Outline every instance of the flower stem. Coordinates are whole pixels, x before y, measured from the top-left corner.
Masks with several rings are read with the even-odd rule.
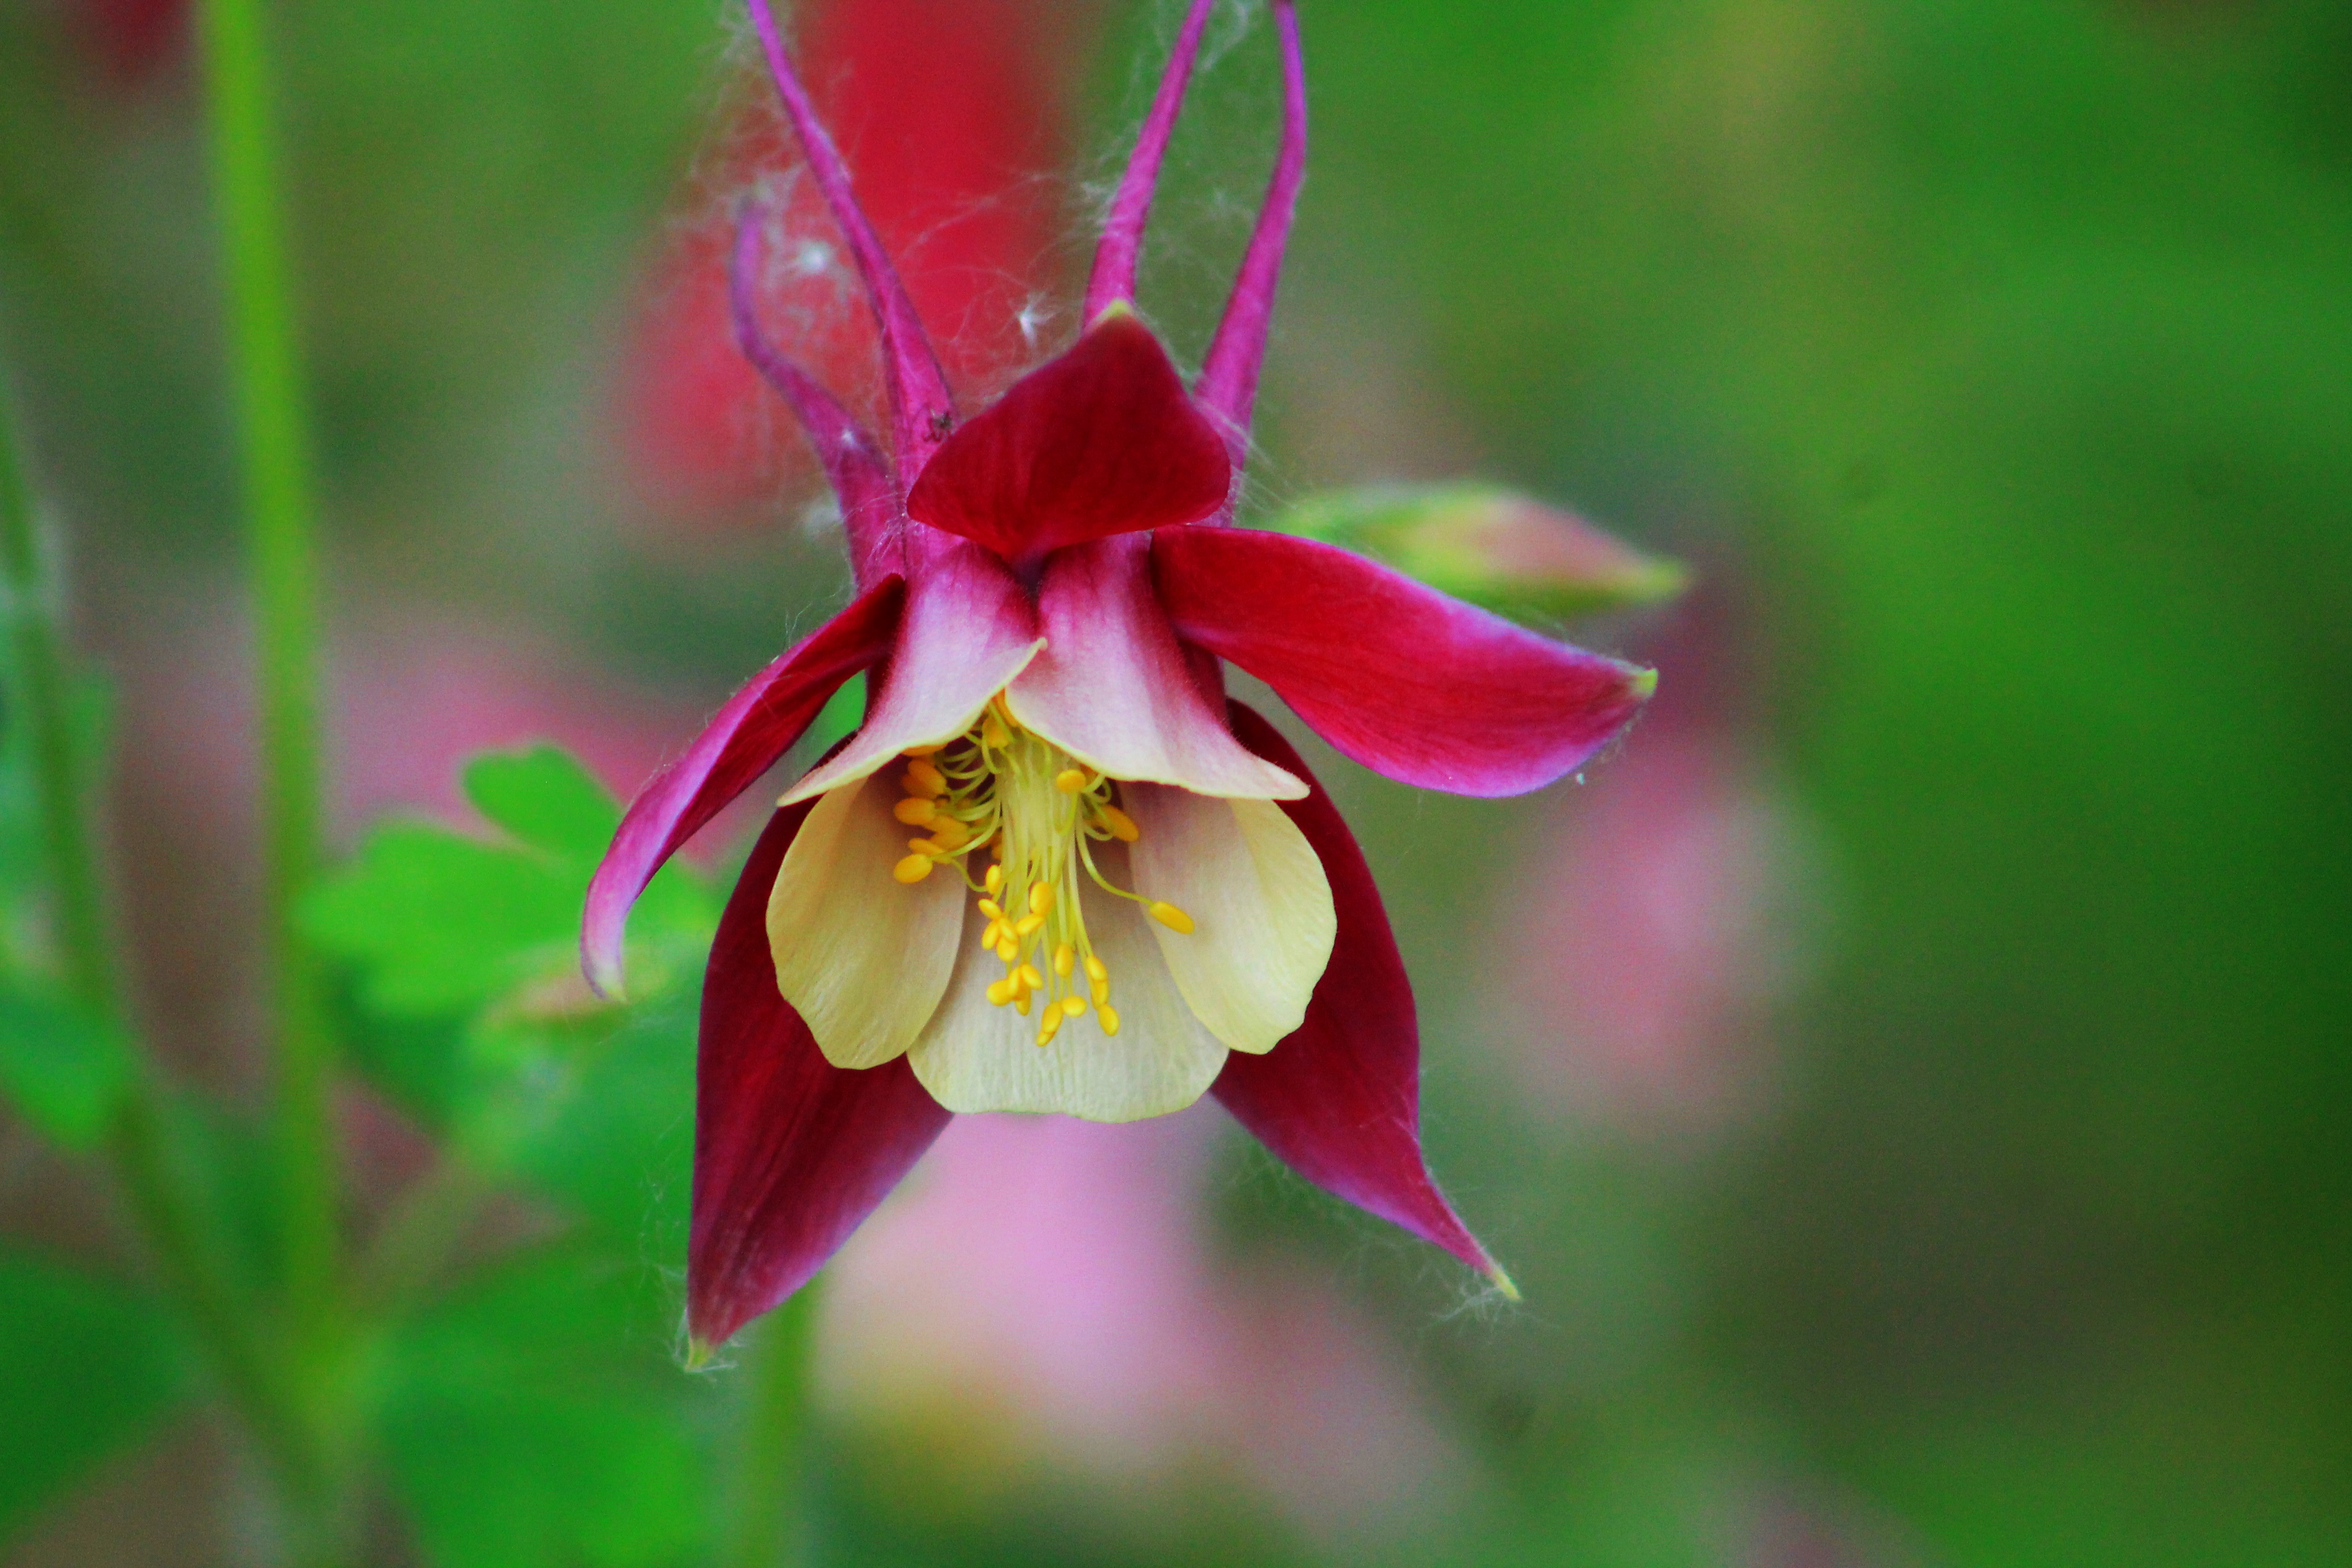
[[[76,1002],[98,1016],[112,1016],[115,994],[111,954],[106,937],[101,895],[85,815],[81,769],[72,731],[59,626],[61,614],[35,512],[30,484],[14,438],[12,410],[0,405],[0,566],[18,680],[16,693],[29,742],[59,953],[68,991]]]
[[[735,1530],[724,1559],[726,1568],[782,1568],[800,1556],[795,1529],[803,1495],[811,1364],[818,1282],[811,1281],[762,1324],[751,1360],[749,1401],[737,1453]]]
[[[279,1489],[293,1498],[318,1495],[324,1477],[278,1366],[272,1362],[248,1304],[241,1300],[220,1265],[222,1250],[172,1160],[161,1074],[124,1016],[101,877],[89,823],[89,779],[72,728],[60,588],[38,522],[33,494],[4,389],[0,387],[0,605],[5,605],[17,678],[10,696],[27,731],[32,778],[42,824],[46,881],[53,907],[63,979],[73,1001],[93,1016],[123,1026],[134,1068],[120,1090],[107,1147],[134,1223],[156,1268],[160,1287],[183,1315]]]
[[[264,934],[273,1037],[284,1274],[291,1327],[314,1345],[331,1323],[337,1281],[337,1173],[329,1104],[331,1052],[315,964],[296,924],[296,905],[320,861],[320,776],[316,678],[317,588],[311,450],[295,333],[271,110],[268,56],[258,0],[203,0],[198,8],[216,218],[221,238],[237,437],[257,632],[257,695],[265,866]]]

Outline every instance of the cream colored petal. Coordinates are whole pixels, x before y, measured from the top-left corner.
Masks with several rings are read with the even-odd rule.
[[[877,775],[833,789],[816,803],[785,856],[769,900],[766,922],[781,992],[808,1023],[825,1058],[838,1068],[866,1068],[886,1062],[907,1049],[936,1010],[952,971],[967,889],[950,862],[911,887],[896,882],[891,872],[915,832],[892,816],[900,793],[892,776]]]
[[[978,946],[979,915],[969,915],[947,995],[908,1056],[915,1075],[941,1104],[955,1111],[1059,1111],[1098,1122],[1133,1121],[1182,1110],[1204,1094],[1224,1062],[1227,1049],[1200,1025],[1177,992],[1138,908],[1089,889],[1082,895],[1090,938],[1109,972],[1112,1005],[1120,1016],[1120,1032],[1106,1037],[1092,1009],[1065,1024],[1049,1047],[1035,1044],[1038,1017],[988,1004],[984,988],[1003,974],[1003,965]],[[1117,882],[1115,855],[1102,868]]]
[[[1328,963],[1337,930],[1332,893],[1317,853],[1279,806],[1263,800],[1221,800],[1163,785],[1121,784],[1121,801],[1142,832],[1130,850],[1135,891],[1147,900],[1172,903],[1190,916],[1195,928],[1187,934],[1150,922],[1176,986],[1202,1023],[1228,1047],[1263,1054],[1299,1026],[1315,986]]]

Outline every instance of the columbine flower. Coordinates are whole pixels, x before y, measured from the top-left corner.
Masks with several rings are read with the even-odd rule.
[[[742,344],[803,426],[842,502],[859,597],[753,680],[634,803],[590,890],[583,952],[592,984],[618,988],[625,911],[661,862],[778,759],[848,677],[875,672],[865,724],[788,792],[749,858],[716,936],[703,995],[688,1317],[697,1346],[715,1344],[809,1279],[959,1110],[1059,1111],[1111,1122],[1175,1111],[1208,1091],[1302,1174],[1507,1282],[1433,1185],[1418,1149],[1417,1034],[1411,992],[1368,868],[1328,798],[1272,726],[1222,694],[1221,659],[1259,676],[1335,748],[1396,780],[1480,796],[1530,791],[1579,765],[1622,728],[1653,687],[1653,674],[1541,637],[1328,544],[1229,525],[1280,260],[1304,165],[1304,84],[1293,5],[1276,0],[1286,87],[1282,146],[1235,287],[1191,392],[1131,305],[1138,249],[1155,180],[1213,0],[1195,0],[1110,212],[1088,284],[1079,340],[961,426],[935,356],[785,56],[765,0],[750,6],[785,108],[877,315],[894,440],[887,453],[832,396],[761,338],[752,302],[760,227],[747,217],[737,244],[733,304]]]

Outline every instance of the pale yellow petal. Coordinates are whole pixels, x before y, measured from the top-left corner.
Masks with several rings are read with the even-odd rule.
[[[1132,784],[1120,788],[1126,808],[1142,831],[1130,850],[1135,891],[1147,900],[1174,904],[1191,917],[1194,929],[1187,933],[1151,925],[1176,986],[1202,1024],[1236,1051],[1265,1053],[1299,1026],[1314,988],[1328,963],[1337,930],[1333,899],[1318,856],[1278,805],[1261,800],[1222,800],[1161,785]]]
[[[892,879],[892,867],[905,855],[912,831],[891,815],[900,793],[892,775],[878,775],[833,790],[816,803],[787,853],[770,897],[766,921],[781,992],[808,1023],[825,1058],[838,1068],[865,1068],[886,1062],[908,1049],[935,1011],[952,971],[966,889],[952,863],[936,868],[925,880],[909,886]]]
[[[1089,888],[1083,896],[1089,934],[1108,971],[1120,1032],[1105,1037],[1094,1009],[1066,1022],[1048,1047],[1035,1045],[1039,1016],[989,1005],[984,988],[1003,974],[1003,965],[977,946],[981,916],[969,915],[954,976],[931,1022],[909,1051],[908,1060],[919,1079],[942,1105],[955,1111],[1004,1110],[1061,1112],[1096,1121],[1133,1121],[1182,1110],[1204,1094],[1224,1062],[1227,1049],[1201,1026],[1176,991],[1138,908]],[[1116,879],[1114,853],[1103,868]]]

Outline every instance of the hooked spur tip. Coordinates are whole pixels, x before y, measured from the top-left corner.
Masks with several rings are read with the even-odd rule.
[[[710,1342],[698,1335],[689,1338],[683,1363],[684,1370],[690,1373],[705,1371],[713,1363],[718,1348]]]
[[[1653,696],[1658,685],[1659,672],[1654,668],[1637,669],[1628,680],[1628,689],[1636,701],[1646,701]]]
[[[626,1001],[623,966],[616,957],[583,949],[582,965],[583,976],[590,989],[599,999],[613,1003]]]
[[[1521,1293],[1507,1273],[1498,1266],[1490,1264],[1486,1276],[1493,1289],[1507,1301],[1515,1304],[1522,1300]]]

